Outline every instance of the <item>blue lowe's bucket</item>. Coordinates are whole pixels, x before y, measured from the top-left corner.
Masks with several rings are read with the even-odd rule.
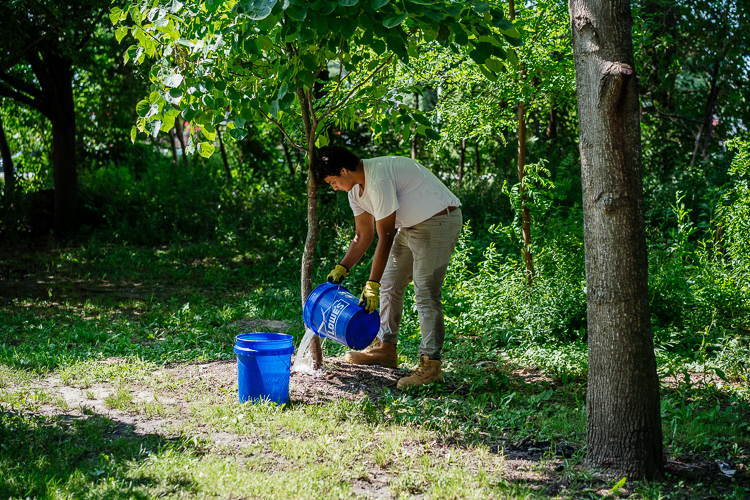
[[[358,304],[359,299],[352,295],[345,286],[328,283],[323,283],[314,289],[308,297],[304,305],[303,314],[303,320],[306,326],[322,337],[331,339],[351,349],[360,350],[370,345],[378,333],[380,321],[378,311],[368,314]]]
[[[238,385],[239,401],[243,403],[249,400],[268,399],[279,404],[287,403],[289,394],[291,355],[294,351],[293,339],[291,335],[276,333],[244,333],[236,336],[234,350],[237,355],[238,369]]]

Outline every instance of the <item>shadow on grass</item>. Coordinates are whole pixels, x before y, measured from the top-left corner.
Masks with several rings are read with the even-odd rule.
[[[191,484],[185,484],[184,478],[179,482],[168,481],[164,484],[156,477],[142,474],[134,477],[128,473],[153,455],[167,450],[190,451],[190,441],[183,438],[169,438],[156,434],[136,434],[132,426],[122,424],[100,415],[91,414],[87,416],[59,415],[52,417],[9,412],[1,412],[0,417],[0,497],[31,497],[48,498],[62,492],[78,497],[94,494],[102,498],[150,498],[154,489],[191,490]]]

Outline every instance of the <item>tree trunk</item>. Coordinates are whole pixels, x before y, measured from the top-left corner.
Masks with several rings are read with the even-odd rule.
[[[171,150],[173,158],[173,166],[176,166],[178,161],[177,157],[176,148],[175,144],[176,136],[174,129],[170,129],[169,132],[169,137]]]
[[[459,157],[458,174],[458,178],[457,187],[459,191],[461,188],[462,181],[464,174],[465,157],[466,149],[466,140],[462,139],[460,143]]]
[[[533,265],[533,257],[530,251],[531,242],[530,225],[530,213],[527,205],[528,199],[523,183],[525,175],[526,135],[525,107],[523,101],[519,101],[518,106],[518,154],[517,169],[519,184],[519,192],[521,204],[522,233],[523,241],[523,253],[526,271],[527,283],[530,287],[533,283],[534,268]],[[510,20],[515,20],[515,11],[514,0],[510,0],[509,5]],[[522,80],[525,76],[525,72],[521,70],[520,77]]]
[[[481,175],[481,165],[480,148],[479,141],[477,138],[475,141],[475,165],[477,178]]]
[[[576,73],[582,176],[589,349],[588,386],[586,401],[587,423],[587,462],[592,466],[611,468],[630,479],[655,478],[661,476],[662,458],[662,439],[658,384],[649,309],[647,252],[645,231],[638,90],[633,68],[632,21],[629,2],[622,0],[569,0],[569,6]]]
[[[291,176],[293,177],[295,173],[295,167],[290,154],[289,149],[285,142],[283,136],[281,140],[281,145],[284,153],[287,165]]]
[[[547,139],[552,139],[557,137],[557,110],[553,104],[550,108],[550,112],[546,130],[546,135]]]
[[[298,88],[297,93],[301,106],[304,129],[307,140],[308,170],[307,211],[307,220],[308,224],[301,265],[301,298],[303,306],[312,289],[312,271],[314,255],[319,234],[318,205],[318,190],[313,173],[313,166],[315,158],[315,133],[309,110],[309,101],[303,90]],[[318,370],[322,368],[323,364],[322,346],[319,337],[315,334],[310,345],[313,356],[313,369]]]
[[[517,167],[518,179],[520,184],[519,191],[521,206],[522,232],[523,242],[523,253],[526,271],[527,283],[530,287],[533,283],[534,270],[533,257],[530,248],[531,244],[530,223],[530,214],[528,206],[528,196],[523,183],[525,175],[526,135],[526,128],[524,102],[519,101],[518,116],[519,121],[518,130],[518,158]]]
[[[219,127],[217,126],[216,130],[217,134],[217,138],[219,143],[221,155],[227,180],[230,185],[232,184],[232,177],[231,170],[229,166],[227,157],[224,145]]]
[[[54,189],[54,224],[55,232],[58,237],[65,237],[75,229],[76,223],[78,184],[76,158],[76,127],[72,80],[73,74],[70,61],[47,53],[44,63],[51,86],[41,81],[52,124],[52,154]]]
[[[714,111],[717,103],[720,86],[719,78],[720,64],[721,60],[715,62],[711,72],[711,83],[702,121],[697,134],[691,159],[691,166],[694,166],[699,147],[701,150],[703,160],[708,159],[708,154],[712,132]]]
[[[412,137],[411,144],[411,160],[417,160],[417,154],[418,134],[415,133]],[[419,111],[419,95],[416,91],[414,94],[415,104],[415,110]]]
[[[183,128],[182,123],[183,118],[179,115],[175,121],[175,128],[177,137],[179,142],[181,146],[181,154],[183,162],[183,166],[187,166],[188,162]]]
[[[5,189],[5,196],[10,197],[13,193],[15,189],[15,172],[11,153],[3,127],[2,120],[0,117],[0,156],[3,161],[3,165]]]

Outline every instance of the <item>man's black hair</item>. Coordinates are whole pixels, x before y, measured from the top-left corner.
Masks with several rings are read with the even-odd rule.
[[[326,177],[331,176],[339,176],[342,168],[351,171],[356,171],[360,162],[360,158],[348,149],[340,146],[324,146],[316,151],[316,156],[313,165],[313,172],[314,178],[317,184],[323,184]]]

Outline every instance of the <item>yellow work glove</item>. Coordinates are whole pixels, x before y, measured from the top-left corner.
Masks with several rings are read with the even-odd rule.
[[[375,311],[379,304],[379,290],[380,284],[377,282],[368,280],[364,288],[359,301],[359,306],[364,308],[365,312],[369,314]]]
[[[349,274],[349,270],[345,267],[339,264],[327,275],[327,280],[329,283],[340,284]]]

